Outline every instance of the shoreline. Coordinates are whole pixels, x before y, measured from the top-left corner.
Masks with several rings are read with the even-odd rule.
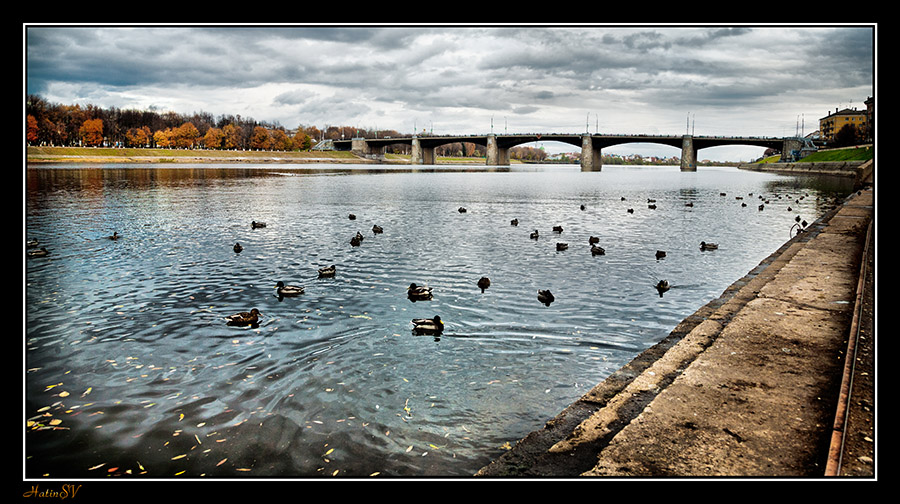
[[[715,299],[682,321],[668,336],[605,379],[540,428],[516,443],[512,449],[478,471],[475,476],[491,478],[564,477],[679,477],[714,476],[814,478],[837,475],[872,477],[874,473],[874,413],[873,250],[873,243],[874,191],[870,187],[853,194],[840,206],[810,225],[810,231],[793,237]],[[858,370],[846,369],[844,355],[850,351],[851,316],[863,330],[862,353],[852,352]],[[842,380],[853,383],[853,400],[837,392]],[[850,427],[845,432],[837,419],[849,409]],[[844,456],[844,465],[829,473],[835,454]],[[833,438],[840,430],[848,442],[835,443]],[[860,264],[867,259],[872,267],[860,271]]]

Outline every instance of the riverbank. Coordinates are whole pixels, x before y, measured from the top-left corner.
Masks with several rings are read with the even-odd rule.
[[[376,160],[363,157],[349,151],[291,151],[287,152],[189,149],[114,148],[67,147],[26,147],[26,163],[32,165],[55,163],[100,164],[119,164],[136,163],[153,164],[186,163],[196,164],[209,163],[232,164],[250,163],[267,164],[286,163],[297,164],[320,163],[375,164],[409,164],[410,155],[388,154]],[[484,158],[442,158],[438,162],[453,164],[484,164]]]
[[[798,175],[824,175],[846,177],[853,177],[857,188],[865,185],[874,183],[874,159],[863,161],[834,161],[779,163],[742,163],[737,165],[737,169],[752,171]]]
[[[647,350],[479,472],[476,476],[505,478],[601,476],[624,477],[772,477],[817,478],[829,474],[870,477],[874,476],[874,225],[874,192],[866,188],[792,239],[714,300],[683,321],[665,340]]]

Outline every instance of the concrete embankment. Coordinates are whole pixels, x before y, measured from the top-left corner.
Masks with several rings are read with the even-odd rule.
[[[874,160],[866,161],[849,161],[815,162],[773,163],[749,163],[739,164],[738,168],[742,170],[805,175],[828,175],[853,178],[857,187],[872,183],[874,175]]]
[[[861,287],[872,283],[860,282],[863,251],[874,236],[874,192],[867,189],[854,193],[840,206],[808,227],[711,302],[683,321],[666,339],[646,351],[597,386],[476,475],[484,477],[574,477],[578,476],[701,477],[727,476],[816,478],[824,476],[834,452],[846,396],[841,385],[848,383],[845,363],[853,326],[859,323],[859,315],[871,317],[871,311],[859,311]]]

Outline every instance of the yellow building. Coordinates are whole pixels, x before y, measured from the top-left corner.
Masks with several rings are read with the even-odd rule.
[[[855,109],[845,109],[836,111],[819,120],[819,128],[821,137],[827,142],[833,141],[834,137],[845,125],[849,124],[855,127],[859,139],[866,135],[867,127],[867,115],[866,111],[859,111]]]

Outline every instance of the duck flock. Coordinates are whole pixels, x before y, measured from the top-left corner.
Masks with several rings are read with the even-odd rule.
[[[439,315],[433,317],[412,319],[412,331],[416,334],[425,334],[440,335],[444,329],[444,324]],[[257,327],[262,314],[256,307],[249,310],[229,315],[223,318],[228,326]],[[407,289],[407,296],[410,301],[427,301],[433,298],[433,288],[418,285],[412,282]],[[282,281],[278,281],[275,286],[277,298],[301,296],[304,292],[304,286],[287,285]],[[26,243],[26,256],[34,258],[47,257],[51,253],[35,239],[28,239]],[[592,256],[605,255],[606,251],[599,244],[599,238],[591,235],[587,241]],[[556,299],[549,289],[540,289],[537,293],[537,300],[547,307]],[[318,278],[334,278],[338,271],[335,264],[318,268]],[[661,279],[654,285],[660,297],[672,287],[666,279]],[[798,215],[790,232],[801,232],[807,227],[808,223]],[[483,293],[491,286],[491,280],[487,277],[481,277],[475,284]],[[718,244],[701,240],[699,246],[701,251],[713,251],[719,248]],[[360,247],[365,237],[358,231],[349,241],[351,247]],[[757,208],[762,212],[771,199],[758,195],[760,202]],[[569,246],[568,242],[556,241],[556,251],[567,251]],[[268,227],[266,223],[252,220],[250,229],[259,229]],[[665,250],[657,250],[654,255],[657,261],[664,259],[667,255]],[[385,230],[377,224],[371,229],[374,235],[382,234]],[[648,209],[653,210],[657,208],[655,199],[647,198]],[[239,243],[234,243],[233,251],[239,255],[245,248]],[[552,232],[560,236],[564,231],[562,226],[557,225],[552,227]],[[541,233],[536,229],[528,236],[534,240],[539,239]],[[105,238],[114,241],[123,237],[116,232]],[[741,202],[741,207],[748,207],[742,196],[734,198]],[[466,207],[459,207],[457,211],[461,214],[467,213]],[[518,219],[511,219],[510,226],[518,226]],[[808,194],[794,200],[799,204]],[[356,220],[356,215],[351,213],[348,220]],[[626,213],[633,214],[635,208],[628,208]],[[685,207],[693,207],[693,202],[687,202]],[[586,209],[585,205],[579,205],[582,211]],[[781,196],[773,195],[773,198],[781,199]],[[786,210],[793,211],[789,205]],[[624,196],[621,201],[627,201]],[[723,192],[720,196],[728,195]]]

